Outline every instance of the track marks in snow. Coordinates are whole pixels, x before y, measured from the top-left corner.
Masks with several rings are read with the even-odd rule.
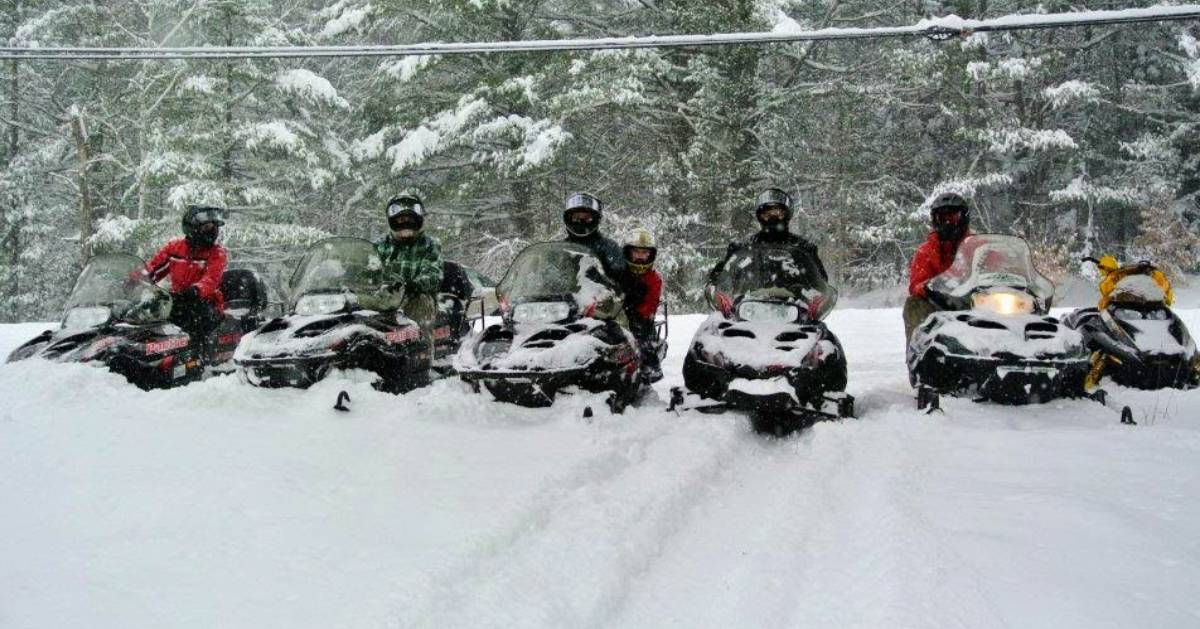
[[[732,480],[700,506],[691,521],[698,525],[676,536],[653,567],[634,584],[632,600],[613,625],[622,627],[1003,626],[962,559],[940,547],[937,524],[926,520],[917,508],[901,497],[920,491],[927,470],[923,462],[926,452],[905,447],[903,431],[886,422],[820,424],[801,436],[782,442],[764,441],[739,453],[740,459],[726,471]]]
[[[732,454],[750,438],[737,418],[669,419],[662,421],[636,426],[631,433],[599,437],[607,442],[603,454],[575,465],[570,473],[546,482],[536,498],[506,529],[483,540],[451,570],[438,576],[429,588],[401,613],[401,626],[544,627],[605,627],[629,594],[630,576],[650,566],[671,537],[686,526],[694,504],[719,485]]]

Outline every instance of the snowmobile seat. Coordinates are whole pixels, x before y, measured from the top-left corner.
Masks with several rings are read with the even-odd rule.
[[[232,269],[224,272],[220,289],[223,295],[228,313],[235,316],[243,316],[255,314],[266,308],[267,303],[267,292],[264,283],[254,271],[247,269]]]

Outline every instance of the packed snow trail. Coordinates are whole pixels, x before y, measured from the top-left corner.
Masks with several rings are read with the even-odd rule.
[[[526,409],[493,402],[453,380],[399,398],[379,393],[351,377],[321,383],[309,391],[257,390],[227,376],[173,391],[141,392],[117,377],[91,367],[28,362],[0,369],[0,626],[27,627],[413,627],[948,627],[1192,627],[1200,623],[1200,543],[1193,534],[1200,514],[1200,392],[1118,392],[1136,406],[1141,427],[1119,426],[1114,412],[1081,400],[1012,409],[947,399],[945,414],[917,414],[904,368],[900,314],[893,310],[837,310],[829,323],[845,344],[860,420],[821,424],[783,441],[752,435],[742,415],[667,414],[659,401],[614,417],[593,394],[562,399],[549,409]],[[660,397],[678,383],[682,357],[700,316],[675,317]],[[0,326],[2,355],[45,326]],[[353,396],[349,415],[330,409],[339,388]],[[1200,330],[1198,311],[1183,313],[1192,331]],[[592,421],[581,419],[585,405],[597,411]]]

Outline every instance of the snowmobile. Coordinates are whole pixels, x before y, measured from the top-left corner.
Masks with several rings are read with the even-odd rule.
[[[254,386],[307,388],[335,369],[360,369],[376,373],[378,389],[399,394],[428,384],[434,361],[454,353],[469,323],[463,295],[438,295],[438,311],[433,324],[434,356],[430,356],[428,345],[422,342],[419,325],[398,310],[404,298],[400,292],[386,288],[382,262],[372,243],[358,238],[336,237],[317,242],[307,251],[290,280],[289,314],[274,319],[244,337],[233,358],[247,381]]]
[[[847,362],[840,342],[823,321],[836,304],[837,292],[821,275],[815,260],[788,247],[757,244],[735,252],[705,291],[713,311],[697,330],[683,364],[685,389],[703,400],[714,400],[717,404],[688,404],[683,389],[673,388],[670,411],[683,406],[709,412],[729,409],[750,411],[754,429],[782,434],[820,420],[854,416],[853,397],[844,393],[847,382]]]
[[[641,388],[641,361],[634,336],[621,324],[622,302],[616,281],[606,276],[599,261],[586,247],[566,242],[546,242],[532,245],[519,253],[496,289],[502,321],[487,327],[461,347],[454,363],[461,378],[478,389],[482,384],[497,400],[533,407],[550,405],[560,391],[573,387],[593,392],[611,391],[607,404],[617,413],[636,400]]]
[[[126,254],[102,254],[93,257],[85,264],[67,301],[61,328],[47,331],[14,350],[8,358],[10,362],[36,357],[58,362],[80,362],[106,367],[143,389],[166,388],[185,384],[201,379],[206,369],[219,372],[232,370],[230,359],[243,334],[261,324],[261,312],[266,306],[266,288],[254,272],[243,269],[225,271],[220,286],[226,300],[225,317],[208,339],[194,339],[170,321],[172,298],[167,290],[140,277],[137,272],[146,266],[140,258]]]
[[[1086,384],[1089,389],[1096,387],[1103,376],[1107,376],[1120,385],[1142,389],[1178,388],[1191,389],[1200,384],[1200,357],[1195,344],[1183,322],[1170,308],[1173,298],[1169,279],[1149,261],[1119,267],[1114,257],[1100,259],[1084,258],[1096,264],[1102,274],[1099,307],[1079,309],[1063,319],[1064,324],[1082,333],[1092,361]]]
[[[927,282],[927,297],[939,308],[913,331],[907,353],[910,381],[917,390],[918,408],[938,408],[940,395],[969,396],[1005,404],[1022,404],[1084,395],[1083,383],[1090,363],[1081,335],[1048,315],[1054,292],[1053,284],[1034,268],[1028,242],[1018,237],[993,234],[975,234],[961,241],[951,268]]]

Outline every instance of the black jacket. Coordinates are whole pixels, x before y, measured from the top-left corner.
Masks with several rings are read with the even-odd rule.
[[[590,250],[599,260],[607,276],[624,287],[626,286],[627,268],[622,249],[615,241],[596,232],[586,237],[578,237],[568,234],[566,241],[584,246]]]
[[[828,274],[819,256],[817,247],[802,237],[790,232],[774,233],[760,231],[744,241],[731,243],[728,248],[725,257],[709,272],[709,283],[714,282],[717,275],[722,272],[731,256],[737,252],[747,248],[762,245],[784,245],[793,249],[794,255],[801,255],[812,261],[824,280],[828,281]]]

